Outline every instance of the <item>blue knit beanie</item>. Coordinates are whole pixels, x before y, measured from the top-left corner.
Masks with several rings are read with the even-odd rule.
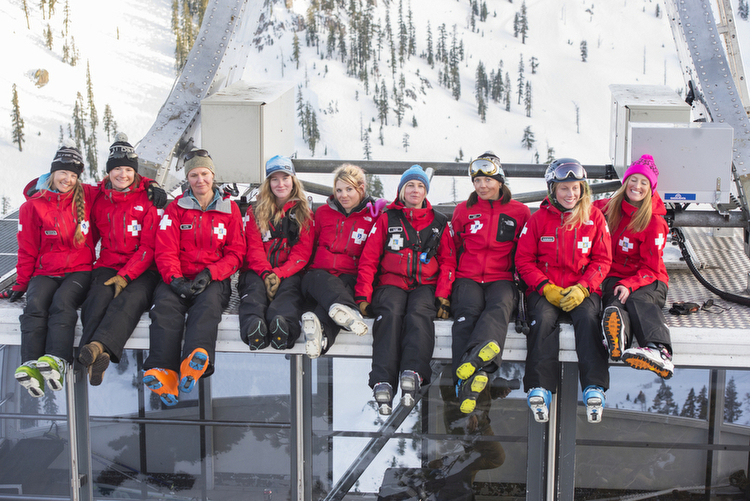
[[[408,181],[413,180],[417,180],[423,183],[426,189],[426,193],[429,193],[429,179],[427,175],[420,165],[415,164],[405,171],[402,176],[399,183],[398,187],[397,194],[400,194],[403,187]]]

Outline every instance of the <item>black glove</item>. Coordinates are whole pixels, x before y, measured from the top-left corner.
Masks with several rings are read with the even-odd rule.
[[[11,291],[10,294],[9,298],[9,302],[13,303],[19,300],[24,296],[25,292],[26,291]]]
[[[161,209],[165,207],[167,203],[167,195],[164,189],[159,186],[157,182],[152,182],[147,189],[147,194],[148,198],[154,205],[157,209]]]
[[[179,296],[185,299],[191,299],[194,293],[191,286],[192,282],[188,280],[183,277],[173,277],[170,286],[175,293]]]
[[[204,268],[195,278],[192,282],[191,288],[192,294],[196,296],[204,291],[211,281],[211,274],[208,268]]]

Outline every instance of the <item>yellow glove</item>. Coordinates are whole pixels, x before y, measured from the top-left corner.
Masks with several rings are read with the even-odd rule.
[[[366,301],[363,301],[358,304],[359,310],[362,316],[365,317],[372,317],[372,312],[371,303],[370,303]]]
[[[120,293],[128,284],[127,280],[123,277],[117,274],[111,278],[104,283],[105,286],[114,285],[114,297],[116,298]]]
[[[576,284],[561,291],[564,296],[560,303],[560,307],[566,312],[569,312],[581,304],[585,298],[589,297],[590,292],[580,284]]]
[[[549,283],[543,287],[543,294],[549,303],[557,307],[561,307],[561,301],[564,296],[562,288],[551,283]]]
[[[265,277],[264,282],[266,288],[267,296],[269,301],[273,300],[278,289],[280,284],[280,280],[275,273],[270,273]]]
[[[441,297],[436,298],[437,311],[436,316],[442,319],[448,319],[450,315],[450,302],[448,299]]]

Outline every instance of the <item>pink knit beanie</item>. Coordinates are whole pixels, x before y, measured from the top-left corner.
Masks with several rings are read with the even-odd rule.
[[[655,192],[657,187],[659,171],[655,164],[652,156],[647,154],[641,156],[637,161],[633,162],[625,172],[622,179],[624,184],[629,176],[633,174],[640,174],[646,177],[650,182],[652,190],[652,196]]]

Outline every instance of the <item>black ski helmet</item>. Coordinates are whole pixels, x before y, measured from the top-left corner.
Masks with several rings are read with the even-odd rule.
[[[554,196],[552,187],[554,183],[574,181],[580,181],[584,183],[586,190],[587,184],[587,173],[579,161],[571,158],[561,158],[550,163],[545,173],[545,179],[547,186],[547,192],[550,202],[559,209],[564,210],[557,201]]]

